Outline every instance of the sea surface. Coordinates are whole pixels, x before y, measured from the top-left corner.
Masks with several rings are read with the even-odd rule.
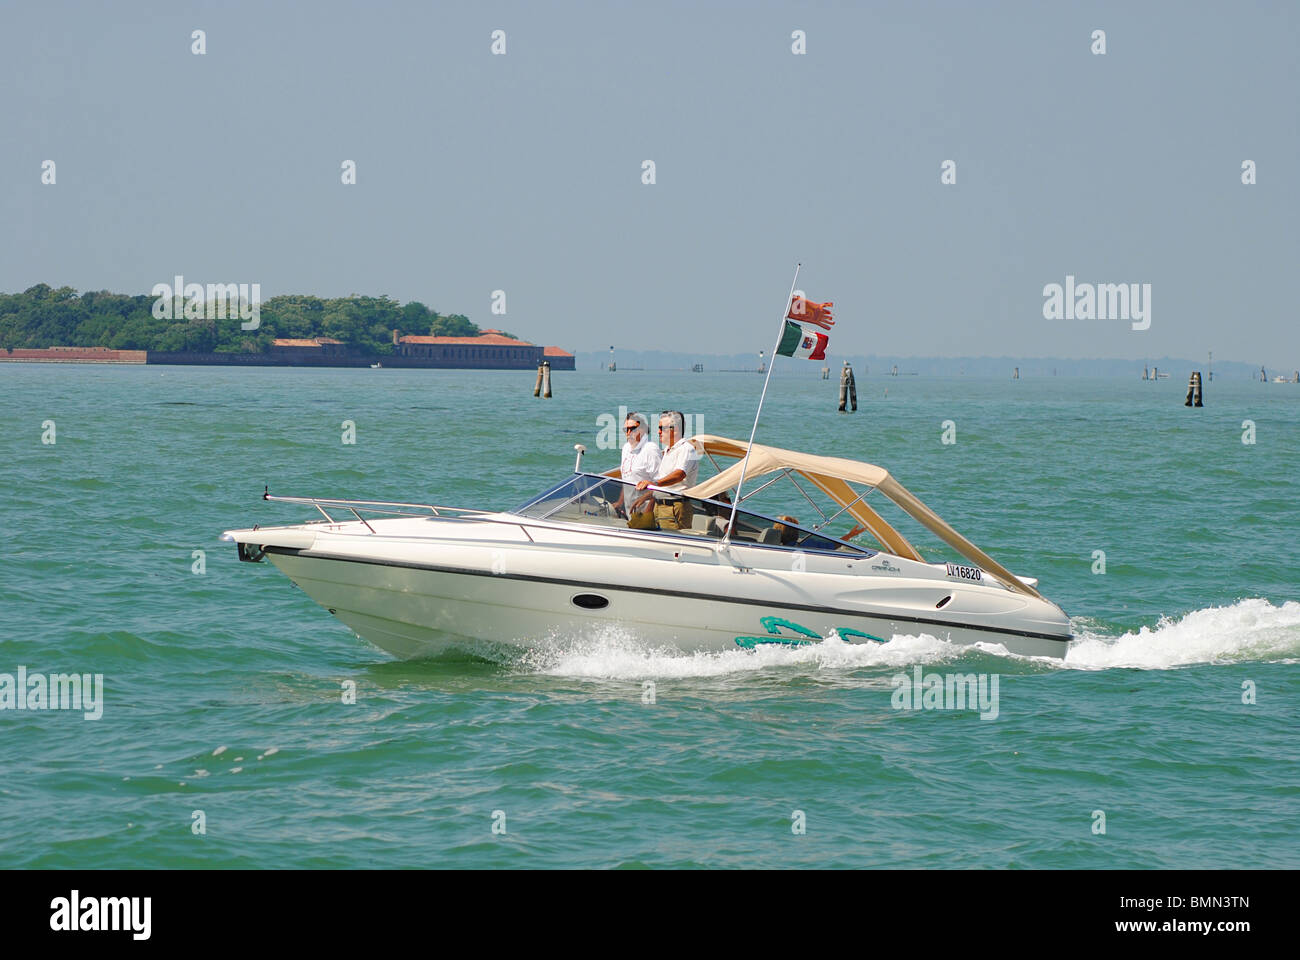
[[[102,713],[0,709],[0,867],[276,868],[297,867],[1068,867],[1099,868],[1300,867],[1300,385],[1213,380],[1201,410],[1183,407],[1186,381],[859,376],[858,413],[836,413],[835,384],[789,363],[772,381],[758,441],[882,464],[955,527],[1065,608],[1079,637],[1063,663],[1014,657],[1000,647],[956,648],[919,633],[861,647],[839,641],[696,657],[647,647],[620,630],[575,638],[539,632],[532,653],[489,660],[398,662],[355,636],[269,565],[239,564],[223,529],[310,519],[308,509],[261,501],[262,492],[509,508],[566,476],[581,442],[590,468],[617,464],[599,434],[620,408],[687,411],[705,432],[747,439],[763,379],[753,374],[636,371],[556,373],[553,399],[534,399],[531,372],[0,364],[0,530],[0,672],[103,674]],[[998,712],[896,709],[897,676],[979,673],[999,679]]]

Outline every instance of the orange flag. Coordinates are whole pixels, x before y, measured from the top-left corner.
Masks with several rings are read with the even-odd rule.
[[[810,301],[803,297],[795,296],[792,301],[791,307],[787,317],[792,320],[814,324],[828,331],[835,322],[831,310],[833,302],[818,303]]]

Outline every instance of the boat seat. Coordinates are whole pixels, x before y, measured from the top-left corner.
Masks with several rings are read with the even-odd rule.
[[[758,543],[768,545],[780,545],[781,541],[781,533],[773,527],[768,527],[761,532]]]
[[[691,527],[683,529],[679,532],[697,536],[704,536],[719,539],[723,536],[723,532],[718,518],[704,513],[695,513],[692,518]]]

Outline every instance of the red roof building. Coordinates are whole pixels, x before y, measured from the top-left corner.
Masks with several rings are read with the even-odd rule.
[[[282,359],[330,356],[340,356],[347,352],[341,340],[328,337],[306,338],[275,338],[271,346],[271,354]]]
[[[476,336],[436,336],[418,335],[394,336],[398,356],[424,361],[421,365],[451,368],[515,369],[535,368],[544,360],[550,361],[553,369],[575,369],[573,355],[554,347],[543,347],[508,335],[497,329],[485,329]]]
[[[480,335],[472,337],[424,336],[407,335],[399,338],[399,343],[424,344],[496,345],[509,346],[534,346],[527,342],[503,335],[498,331],[483,331]]]
[[[431,366],[454,368],[514,369],[534,368],[542,361],[542,348],[524,341],[505,335],[500,330],[488,330],[471,337],[409,335],[399,337],[396,342],[398,355],[423,361]]]
[[[576,360],[574,354],[555,346],[546,346],[544,350],[544,358],[550,363],[552,370],[576,370]]]

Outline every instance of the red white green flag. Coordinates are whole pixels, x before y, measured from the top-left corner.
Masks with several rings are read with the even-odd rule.
[[[777,350],[777,355],[814,360],[824,360],[828,336],[815,328],[829,331],[834,324],[832,302],[818,303],[797,295],[792,298],[785,325],[784,331]]]
[[[782,356],[813,360],[824,360],[828,336],[815,330],[806,328],[799,324],[787,319],[785,323],[785,328],[776,352]]]

